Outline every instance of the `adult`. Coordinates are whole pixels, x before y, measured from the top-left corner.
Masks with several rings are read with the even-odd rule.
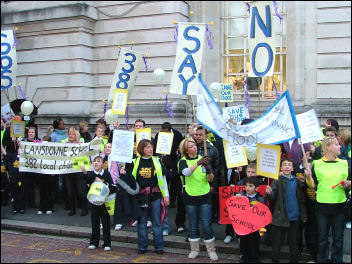
[[[322,142],[322,147],[324,155],[322,159],[313,161],[312,172],[308,168],[306,171],[307,176],[311,174],[317,187],[316,200],[316,212],[318,235],[317,263],[328,262],[328,250],[329,242],[328,240],[330,228],[332,229],[332,240],[331,259],[333,263],[343,262],[343,241],[344,229],[345,207],[346,195],[344,190],[351,187],[351,181],[346,178],[350,178],[350,169],[346,160],[342,160],[337,157],[340,153],[340,145],[335,137],[325,137]]]
[[[181,143],[179,149],[182,157],[178,163],[178,168],[183,184],[183,194],[186,210],[188,216],[190,229],[189,239],[190,243],[191,251],[188,257],[192,259],[197,257],[199,253],[200,232],[199,231],[199,220],[201,221],[204,239],[208,254],[211,260],[218,260],[215,247],[215,239],[212,227],[211,220],[212,206],[210,188],[209,184],[214,180],[214,175],[209,165],[209,156],[202,157],[198,153],[196,141],[190,138],[186,138]],[[207,172],[203,172],[201,164],[205,166]]]
[[[89,125],[87,121],[82,121],[79,123],[80,133],[80,137],[83,138],[85,143],[89,143],[92,139],[92,137],[88,131],[89,129]]]

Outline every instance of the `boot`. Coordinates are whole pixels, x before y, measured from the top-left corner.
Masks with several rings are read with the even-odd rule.
[[[189,239],[190,241],[191,251],[189,255],[188,254],[188,258],[192,259],[196,258],[199,254],[199,246],[200,238],[196,238],[198,239]]]
[[[213,239],[208,240],[204,240],[208,254],[212,262],[213,261],[217,261],[219,259],[216,253],[215,242],[215,237],[211,238]]]
[[[70,213],[69,211],[68,216],[72,216],[76,214],[76,210],[75,201],[74,202],[73,198],[69,199],[68,200],[69,207],[70,209]]]

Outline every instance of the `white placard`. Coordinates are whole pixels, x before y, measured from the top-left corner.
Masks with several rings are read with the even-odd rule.
[[[1,106],[1,118],[3,118],[4,119],[7,126],[9,126],[11,123],[12,117],[13,119],[14,114],[9,104],[5,104],[7,105]]]
[[[223,110],[223,117],[225,121],[227,121],[232,118],[236,120],[238,124],[241,124],[242,121],[249,118],[249,113],[248,108],[244,105],[238,105],[240,106],[225,107],[221,110]]]
[[[234,144],[225,140],[223,140],[224,150],[227,168],[232,168],[248,164],[248,160],[247,160],[245,148]]]
[[[174,134],[169,132],[159,132],[158,135],[158,140],[156,148],[156,153],[170,155],[173,141]]]
[[[111,160],[116,161],[128,163],[132,162],[133,155],[134,137],[134,132],[130,131],[120,130],[115,129],[114,131],[113,138],[111,154]]]
[[[276,179],[278,179],[280,167],[280,164],[281,150],[279,145],[275,145],[257,144],[257,175],[264,176]]]
[[[296,117],[299,128],[301,135],[302,144],[306,144],[305,143],[317,141],[322,139],[322,135],[320,125],[314,109],[312,109],[304,113],[296,115]]]

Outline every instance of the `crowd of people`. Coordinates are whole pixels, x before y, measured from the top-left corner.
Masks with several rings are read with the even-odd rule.
[[[111,250],[110,218],[105,205],[94,205],[88,202],[87,195],[90,186],[95,182],[102,182],[108,185],[110,193],[116,193],[115,212],[112,218],[112,225],[117,232],[127,224],[138,225],[138,254],[144,254],[148,247],[148,227],[152,227],[155,252],[163,255],[164,245],[164,236],[169,234],[169,221],[174,220],[178,232],[186,232],[186,217],[188,221],[188,233],[187,240],[190,244],[191,251],[187,258],[194,259],[199,255],[201,234],[199,226],[201,224],[203,240],[209,256],[212,261],[218,260],[212,223],[219,223],[219,186],[245,185],[245,189],[240,193],[235,194],[239,200],[243,196],[247,196],[250,202],[260,202],[268,205],[273,215],[271,225],[267,226],[263,240],[272,246],[272,262],[279,262],[281,246],[287,241],[290,251],[290,262],[297,262],[305,244],[313,260],[319,262],[328,262],[329,230],[332,229],[331,261],[336,262],[343,262],[343,234],[345,226],[350,229],[351,149],[351,139],[350,130],[340,129],[336,120],[328,119],[322,131],[324,136],[322,141],[309,143],[302,145],[309,164],[305,164],[301,145],[297,139],[281,144],[282,154],[279,179],[275,180],[257,175],[255,161],[250,161],[248,165],[235,168],[227,168],[222,140],[197,124],[190,124],[187,135],[183,136],[168,122],[164,122],[161,126],[160,132],[169,132],[174,134],[170,156],[155,153],[159,132],[151,140],[143,139],[134,143],[133,162],[126,164],[111,160],[111,153],[113,138],[113,129],[120,128],[117,121],[110,130],[103,119],[97,120],[94,137],[89,132],[89,124],[85,121],[80,122],[78,126],[70,126],[66,131],[64,119],[56,119],[41,140],[35,125],[27,127],[24,138],[11,137],[10,128],[1,120],[2,205],[13,205],[13,214],[24,214],[27,208],[38,208],[37,215],[54,213],[54,203],[64,203],[69,217],[75,215],[77,208],[81,209],[80,216],[84,217],[91,211],[92,232],[89,249],[94,250],[99,246],[100,229],[103,230],[104,250]],[[74,174],[52,175],[29,172],[19,172],[19,154],[21,142],[87,143],[96,138],[101,138],[100,155],[94,158],[91,171],[87,171],[84,166]],[[259,231],[246,235],[237,235],[232,226],[228,223],[224,228],[224,243],[230,243],[234,240],[240,243],[241,262],[260,262]],[[131,130],[147,128],[144,120],[137,119]],[[176,218],[171,220],[167,215],[167,207],[176,208]],[[258,191],[259,185],[267,185],[265,195],[260,195]],[[39,186],[39,197],[36,197],[35,187]],[[244,120],[243,125],[253,120]]]

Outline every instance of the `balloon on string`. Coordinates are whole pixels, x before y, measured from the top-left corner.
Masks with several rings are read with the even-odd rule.
[[[33,112],[34,106],[32,102],[28,101],[24,101],[21,105],[21,111],[24,115],[28,116],[29,115]]]
[[[106,111],[105,116],[105,120],[107,123],[108,124],[114,124],[116,120],[117,122],[118,120],[118,115],[111,112],[113,111],[110,109]]]
[[[218,101],[220,97],[221,89],[221,83],[215,82],[214,82],[210,84],[209,89],[215,100]]]
[[[164,69],[158,68],[154,70],[153,74],[153,78],[156,83],[156,84],[160,84],[164,81],[165,77],[165,71],[163,70]]]
[[[245,147],[247,158],[249,161],[253,161],[257,159],[257,147],[255,146],[245,146]]]

